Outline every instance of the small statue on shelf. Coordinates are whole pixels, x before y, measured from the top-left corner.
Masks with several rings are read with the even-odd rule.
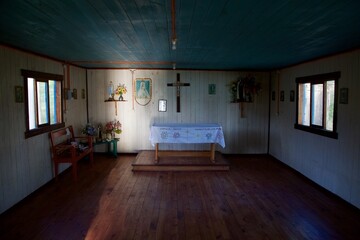
[[[109,100],[114,100],[114,86],[111,80],[110,82],[107,89],[109,97],[108,101]]]

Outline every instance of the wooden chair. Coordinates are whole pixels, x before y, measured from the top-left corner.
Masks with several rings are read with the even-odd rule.
[[[72,163],[72,172],[74,181],[77,181],[77,162],[86,156],[89,156],[91,164],[93,163],[93,145],[91,136],[80,137],[76,137],[75,138],[72,125],[64,128],[52,131],[50,134],[51,144],[52,159],[54,163],[54,168],[56,180],[58,175],[58,163]]]

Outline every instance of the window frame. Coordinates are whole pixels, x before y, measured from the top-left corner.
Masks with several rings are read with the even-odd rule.
[[[295,83],[296,81],[296,115],[294,127],[296,129],[301,130],[323,136],[336,139],[338,138],[337,127],[337,117],[338,95],[338,81],[341,76],[341,71],[336,72],[321,74],[296,78]],[[324,124],[325,119],[324,115],[327,114],[323,111],[323,126],[320,126],[312,124],[312,110],[313,106],[312,101],[312,91],[313,85],[318,84],[323,84],[323,89],[325,89],[325,85],[327,81],[331,81],[332,79],[335,83],[334,96],[333,122],[333,130],[331,131],[325,129]],[[303,125],[298,122],[299,106],[299,84],[310,83],[310,118],[309,116],[310,126]],[[323,94],[323,110],[325,109],[325,100],[326,94]]]
[[[63,120],[64,111],[63,110],[64,105],[63,102],[63,75],[53,74],[34,71],[26,70],[21,70],[21,74],[24,79],[24,91],[25,95],[24,99],[25,109],[25,128],[26,126],[25,134],[25,138],[29,138],[35,136],[55,130],[66,126]],[[61,87],[60,91],[61,95],[61,119],[59,123],[51,124],[49,115],[49,122],[45,124],[37,125],[37,127],[33,129],[29,129],[29,114],[28,91],[28,78],[32,78],[35,80],[35,84],[38,82],[46,82],[48,85],[48,90],[47,103],[49,112],[50,112],[49,95],[49,81],[52,80],[61,82]],[[36,106],[35,114],[38,114],[37,108]]]

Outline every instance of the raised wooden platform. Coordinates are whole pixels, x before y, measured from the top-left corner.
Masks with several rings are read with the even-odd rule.
[[[174,156],[160,157],[158,163],[155,163],[155,151],[140,151],[132,165],[134,171],[229,171],[230,167],[229,163],[223,157],[221,153],[215,152],[215,163],[211,161],[208,157],[204,157]]]

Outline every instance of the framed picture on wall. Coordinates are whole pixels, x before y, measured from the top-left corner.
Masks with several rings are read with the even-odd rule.
[[[163,99],[159,99],[158,106],[158,111],[161,112],[166,112],[167,110],[167,100]]]
[[[81,91],[81,95],[82,99],[85,99],[85,94],[86,96],[85,91],[85,89],[82,89]]]
[[[152,80],[149,78],[137,78],[134,85],[135,87],[135,101],[140,105],[144,106],[148,104],[151,100],[152,96]]]
[[[340,90],[339,103],[342,104],[348,104],[348,88],[341,88]]]
[[[271,96],[272,101],[275,101],[276,95],[275,91],[272,91]]]
[[[74,88],[72,94],[73,99],[77,99],[77,90],[78,89]]]
[[[295,98],[295,92],[296,91],[292,90],[290,92],[290,102],[294,102]]]
[[[19,103],[23,103],[24,101],[24,91],[22,86],[15,86],[15,102]]]
[[[209,84],[208,87],[208,94],[211,95],[215,95],[216,93],[216,84]]]
[[[280,93],[280,101],[282,101],[283,103],[285,96],[284,95],[284,91],[282,90]]]

